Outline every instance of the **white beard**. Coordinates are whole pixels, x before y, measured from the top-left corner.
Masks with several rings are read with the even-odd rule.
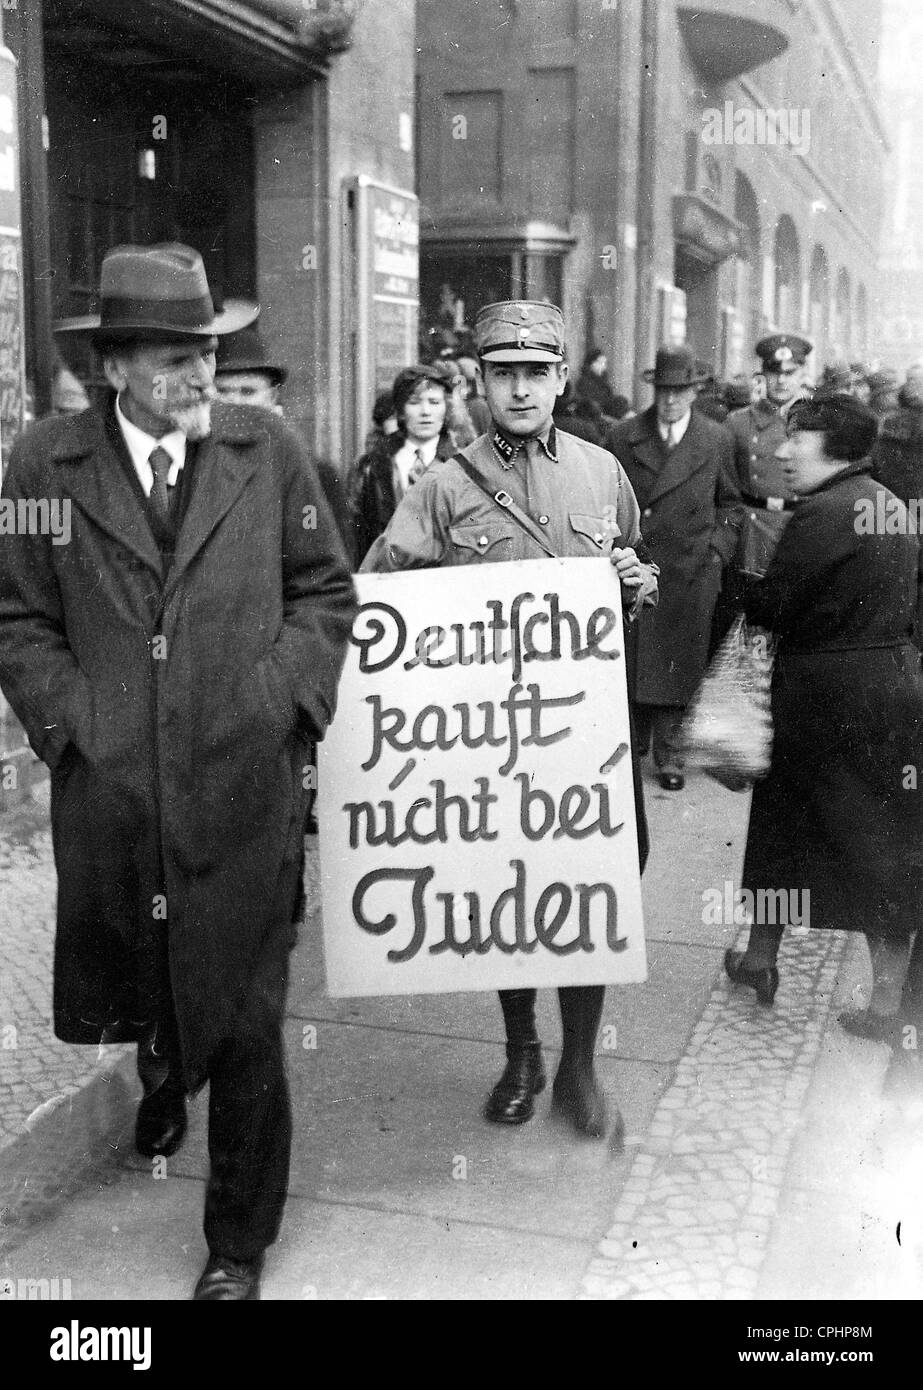
[[[184,433],[189,440],[198,441],[205,438],[210,434],[212,401],[207,401],[175,410],[171,415],[174,425]]]

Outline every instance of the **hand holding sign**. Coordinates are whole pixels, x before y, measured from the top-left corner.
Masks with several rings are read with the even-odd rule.
[[[610,553],[610,561],[616,569],[623,587],[634,590],[640,586],[642,579],[642,570],[641,563],[635,551],[629,547],[624,548],[614,548]]]

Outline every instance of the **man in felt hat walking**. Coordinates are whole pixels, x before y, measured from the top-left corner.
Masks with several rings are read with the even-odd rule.
[[[384,572],[433,566],[444,567],[540,558],[549,554],[571,557],[608,555],[615,566],[629,619],[656,600],[656,568],[640,559],[639,507],[626,476],[610,453],[556,428],[551,415],[567,379],[563,318],[559,308],[545,303],[514,301],[489,305],[477,315],[475,337],[492,424],[489,431],[452,458],[434,461],[403,497],[383,535],[374,543],[361,568]],[[581,1134],[600,1138],[607,1129],[606,1105],[592,1065],[604,997],[604,986],[559,988],[563,1036],[562,1056],[553,1087],[553,1108]],[[487,1120],[519,1125],[533,1116],[535,1096],[545,1088],[546,1078],[535,1023],[535,989],[519,989],[500,992],[507,1037],[507,1066],[485,1105]],[[647,846],[640,781],[633,754],[640,859],[643,867]]]
[[[104,408],[39,423],[15,446],[3,490],[8,499],[52,498],[72,516],[68,544],[25,532],[4,538],[0,552],[0,684],[51,774],[51,818],[58,887],[54,988],[54,1031],[65,1042],[91,1044],[136,1040],[143,1093],[134,1136],[139,1153],[162,1159],[176,1151],[186,1130],[186,1095],[210,1082],[208,1136],[211,1165],[203,1222],[210,1255],[193,1297],[201,1301],[256,1300],[264,1249],[276,1239],[287,1189],[291,1126],[281,1030],[300,858],[308,742],[321,736],[333,713],[336,688],[356,605],[353,585],[313,469],[296,437],[270,412],[214,403],[215,348],[221,336],[252,323],[259,308],[236,300],[215,313],[200,255],[188,247],[170,245],[116,247],[102,262],[100,315],[59,324],[63,330],[91,332],[112,391]]]
[[[287,369],[271,361],[256,326],[249,326],[224,338],[219,344],[216,357],[215,386],[220,399],[231,404],[261,406],[282,415],[282,408],[279,402],[279,390],[287,378]]]
[[[641,508],[645,539],[660,570],[661,603],[630,631],[627,653],[630,692],[641,747],[651,744],[660,783],[667,790],[681,790],[684,784],[684,761],[678,739],[679,721],[705,670],[713,612],[722,581],[722,572],[735,551],[740,523],[740,496],[734,479],[732,445],[726,428],[693,408],[698,388],[710,375],[698,365],[689,346],[659,348],[654,368],[642,374],[655,390],[655,403],[642,414],[616,426],[609,435],[611,447],[627,473]]]

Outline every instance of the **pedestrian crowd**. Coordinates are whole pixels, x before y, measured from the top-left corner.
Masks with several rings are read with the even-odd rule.
[[[175,245],[114,248],[102,264],[99,316],[57,325],[61,336],[90,331],[110,390],[104,404],[88,408],[74,388],[17,443],[4,484],[5,498],[57,497],[73,503],[72,544],[56,548],[44,535],[8,535],[0,552],[0,685],[50,772],[53,843],[59,882],[54,990],[55,1033],[70,1043],[136,1041],[143,1095],[134,1139],[141,1154],[168,1157],[185,1138],[187,1096],[210,1082],[205,1233],[210,1255],[193,1297],[203,1302],[257,1299],[264,1253],[277,1237],[287,1189],[291,1124],[281,1033],[289,953],[303,903],[304,831],[315,828],[302,772],[330,721],[357,602],[352,575],[552,557],[609,557],[624,611],[639,861],[648,857],[641,760],[649,751],[662,790],[683,792],[688,752],[683,723],[714,655],[741,616],[774,636],[772,764],[754,789],[741,886],[749,891],[810,890],[810,926],[864,932],[875,978],[869,1006],[841,1017],[849,1032],[893,1044],[895,1084],[923,1094],[917,1050],[903,1045],[923,1022],[923,810],[907,779],[923,762],[923,557],[910,511],[923,492],[923,363],[898,374],[835,361],[808,385],[809,340],[795,333],[769,333],[754,345],[761,371],[719,382],[686,345],[661,345],[643,376],[654,402],[637,412],[611,385],[605,351],[592,346],[570,381],[562,312],[549,302],[505,301],[481,309],[469,340],[403,369],[375,400],[360,456],[345,469],[313,460],[282,416],[286,366],[271,361],[255,326],[258,306],[230,299],[217,311],[197,252]],[[551,1089],[552,1111],[580,1136],[622,1138],[593,1069],[605,989],[583,985],[558,989],[563,1048]],[[530,987],[500,992],[507,1062],[484,1105],[488,1121],[515,1126],[529,1120],[547,1080]],[[746,949],[726,954],[727,975],[773,1007],[783,926],[754,921]],[[855,519],[884,510],[897,524],[865,532]]]

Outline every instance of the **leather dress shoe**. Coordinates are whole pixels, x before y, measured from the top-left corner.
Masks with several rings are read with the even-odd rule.
[[[187,1131],[187,1113],[184,1093],[165,1082],[159,1089],[143,1099],[138,1108],[135,1131],[135,1147],[137,1152],[147,1157],[170,1157],[180,1146]]]
[[[659,772],[658,777],[659,783],[662,788],[666,790],[676,791],[684,789],[685,784],[685,777],[681,774],[677,773]]]
[[[212,1253],[196,1285],[193,1297],[193,1301],[258,1301],[260,1297],[260,1279],[263,1263],[263,1255],[247,1262]]]
[[[779,982],[779,972],[775,966],[753,969],[744,965],[744,952],[729,950],[725,953],[724,964],[726,973],[732,982],[749,986],[755,990],[760,1003],[770,1007],[773,1003]]]
[[[853,1036],[872,1041],[892,1043],[898,1026],[898,1015],[884,1015],[867,1009],[844,1011],[838,1015],[838,1020],[842,1028]]]
[[[593,1072],[563,1072],[559,1070],[552,1088],[552,1113],[572,1126],[580,1134],[588,1137],[601,1138],[607,1133],[608,1119],[606,1103]],[[619,1114],[618,1125],[623,1125]]]
[[[484,1117],[491,1122],[506,1124],[521,1124],[532,1118],[534,1111],[534,1097],[545,1089],[546,1079],[540,1043],[536,1041],[528,1043],[507,1043],[507,1064],[500,1079],[491,1092],[484,1109]]]

